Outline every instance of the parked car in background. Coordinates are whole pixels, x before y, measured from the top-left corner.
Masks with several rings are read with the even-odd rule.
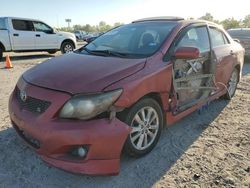
[[[75,31],[74,33],[76,37],[77,40],[83,40],[83,38],[86,34],[87,36],[87,32],[78,30],[79,31]]]
[[[239,40],[242,45],[245,49],[246,51],[246,55],[250,55],[250,28],[237,28],[233,29],[230,29],[226,31],[231,35],[232,38],[237,39]]]
[[[89,38],[94,37],[94,34],[90,33],[89,33],[83,37],[83,41],[87,41],[88,39]]]
[[[100,33],[92,34],[92,36],[86,37],[85,40],[88,44],[89,43],[93,41],[97,38],[103,34],[105,33],[101,32]]]
[[[43,159],[52,165],[72,172],[88,174],[115,174],[119,172],[120,157],[122,151],[133,157],[141,157],[150,152],[156,145],[159,139],[163,128],[170,125],[221,96],[230,100],[234,95],[241,75],[244,59],[244,50],[240,44],[236,42],[218,25],[210,22],[190,20],[174,17],[162,17],[137,20],[109,31],[83,47],[71,53],[51,59],[32,68],[21,76],[9,100],[9,113],[13,126],[17,132]]]
[[[50,26],[43,22],[38,20],[22,18],[8,17],[0,17],[0,60],[2,57],[4,52],[8,52],[12,51],[17,52],[40,51],[46,51],[51,54],[55,53],[60,50],[63,53],[67,53],[73,51],[76,47],[76,38],[74,34],[66,32],[59,32],[55,30]]]

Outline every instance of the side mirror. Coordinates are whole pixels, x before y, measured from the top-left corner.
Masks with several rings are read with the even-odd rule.
[[[177,59],[195,59],[199,58],[200,54],[200,52],[198,48],[192,47],[181,47],[179,48],[175,51],[174,56]]]
[[[233,38],[234,41],[240,43],[240,40],[235,38]]]
[[[56,29],[52,28],[52,29],[51,33],[54,34],[56,33]]]
[[[44,30],[46,31],[41,31],[47,34],[53,34],[53,30]]]
[[[46,33],[49,34],[55,34],[55,29],[53,27],[52,29],[47,31]]]

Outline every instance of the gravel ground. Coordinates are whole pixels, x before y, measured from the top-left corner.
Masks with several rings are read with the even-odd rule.
[[[139,159],[135,159],[122,156],[121,165],[121,171],[118,176],[94,177],[73,174],[51,167],[45,163],[28,147],[19,138],[11,126],[9,118],[7,105],[9,96],[15,85],[20,75],[29,68],[53,56],[42,53],[35,53],[15,54],[11,53],[11,58],[14,68],[9,70],[3,69],[4,65],[2,61],[0,64],[0,188],[11,187],[25,188],[34,187],[125,187],[185,187],[189,188],[196,187],[243,187],[250,188],[250,88],[250,64],[245,64],[242,80],[239,85],[235,96],[231,101],[217,100],[211,103],[208,108],[199,113],[195,112],[174,125],[164,130],[160,140],[157,146],[151,153],[144,157]]]

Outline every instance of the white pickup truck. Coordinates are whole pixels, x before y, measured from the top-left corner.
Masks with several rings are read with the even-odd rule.
[[[11,52],[9,51],[18,52],[43,51],[46,51],[51,54],[55,53],[60,50],[63,53],[67,53],[73,51],[76,47],[76,38],[74,34],[66,32],[58,32],[48,25],[42,22],[42,21],[30,19],[9,17],[0,17],[0,59],[1,61],[4,52]]]

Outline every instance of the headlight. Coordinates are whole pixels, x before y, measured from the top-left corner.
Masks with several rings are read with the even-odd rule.
[[[63,107],[60,112],[60,117],[63,118],[67,118],[84,119],[84,120],[92,118],[106,111],[108,111],[112,104],[118,99],[122,92],[122,89],[121,89],[110,92],[102,93],[101,94],[87,95],[77,95],[71,98]]]

